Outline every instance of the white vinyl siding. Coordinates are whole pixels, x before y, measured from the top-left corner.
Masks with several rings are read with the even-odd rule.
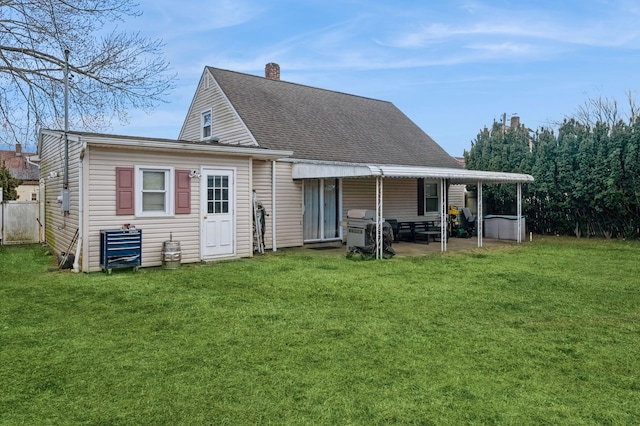
[[[417,184],[415,179],[383,179],[383,214],[385,218],[391,218],[401,220],[418,220],[417,211]],[[375,179],[367,178],[359,178],[355,179],[344,179],[342,184],[343,192],[343,217],[346,219],[348,210],[353,209],[366,209],[375,210],[375,194],[376,186]]]
[[[292,180],[292,163],[284,162],[277,162],[276,171],[276,179],[277,189],[276,193],[277,223],[277,247],[294,247],[303,245],[303,229],[302,225],[303,215],[303,202],[302,181],[296,181]]]
[[[216,82],[206,68],[196,91],[179,136],[180,140],[197,141],[203,140],[203,130],[202,115],[203,111],[211,111],[211,132],[210,137],[218,138],[220,143],[236,145],[253,146],[257,145],[252,136],[236,112],[232,107]]]
[[[449,204],[453,205],[459,208],[467,207],[465,197],[465,191],[466,185],[462,185],[456,184],[458,185],[450,185],[448,195],[448,200]]]
[[[268,215],[266,219],[265,244],[266,249],[273,249],[273,220],[276,219],[276,248],[295,247],[303,245],[302,210],[302,181],[292,181],[291,176],[291,162],[276,162],[276,205],[274,210],[272,187],[273,162],[267,161],[253,160],[253,186]]]
[[[49,248],[56,255],[69,249],[71,242],[78,227],[78,203],[79,165],[80,143],[69,139],[69,171],[70,211],[66,215],[62,213],[60,204],[57,199],[63,189],[64,171],[64,140],[58,135],[50,135],[43,133],[39,154],[42,159],[40,174],[44,181],[44,194],[39,194],[44,203],[45,213],[44,223],[45,233],[45,240]],[[75,244],[70,248],[75,254]]]
[[[86,254],[90,271],[99,271],[100,229],[119,229],[124,223],[129,223],[142,230],[142,266],[158,266],[162,264],[161,254],[163,243],[171,238],[180,242],[183,263],[196,262],[201,261],[200,246],[200,178],[191,178],[191,213],[166,217],[137,217],[133,215],[115,216],[115,167],[156,166],[160,164],[170,164],[176,169],[199,170],[203,167],[235,168],[237,197],[236,208],[236,257],[247,257],[252,255],[251,244],[251,210],[248,196],[242,195],[250,192],[249,159],[237,157],[207,157],[200,154],[191,154],[177,155],[173,153],[118,151],[110,150],[89,146],[84,161],[90,161],[91,171],[85,186],[85,197],[90,199],[85,205],[85,232],[88,239]]]
[[[412,221],[419,220],[438,220],[439,215],[437,211],[428,213],[424,216],[419,216],[417,211],[418,207],[417,198],[417,180],[408,178],[385,178],[383,182],[383,215],[385,219],[392,219]],[[346,220],[348,209],[370,209],[375,210],[375,178],[358,178],[354,179],[344,179],[342,184],[343,192],[343,216]],[[452,185],[449,189],[449,203],[454,204],[460,201],[462,185]]]

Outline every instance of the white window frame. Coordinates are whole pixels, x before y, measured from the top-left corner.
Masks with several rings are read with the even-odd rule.
[[[211,138],[212,138],[213,134],[212,133],[212,124],[213,118],[211,109],[210,109],[203,111],[201,114],[201,125],[200,129],[201,135],[201,140],[207,140]],[[208,126],[209,128],[209,135],[205,136],[205,116],[209,114],[209,118],[210,122]]]
[[[160,217],[173,216],[175,208],[174,201],[175,186],[174,179],[174,168],[169,166],[143,165],[137,165],[135,168],[135,204],[136,216],[141,217]],[[145,171],[158,172],[163,172],[165,176],[165,187],[164,191],[165,195],[165,207],[164,211],[143,211],[143,175]]]
[[[430,213],[437,213],[440,211],[438,207],[440,202],[440,197],[439,199],[440,191],[440,185],[436,182],[432,182],[426,181],[424,185],[424,214],[426,215]],[[429,197],[427,187],[431,185],[436,187],[436,191],[435,196],[430,196]],[[427,200],[432,200],[435,199],[436,205],[436,210],[429,210]]]

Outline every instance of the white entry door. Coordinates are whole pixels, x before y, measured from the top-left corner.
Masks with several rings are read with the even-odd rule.
[[[235,172],[230,169],[205,169],[201,172],[201,188],[202,238],[202,258],[231,256],[235,254],[235,185]]]

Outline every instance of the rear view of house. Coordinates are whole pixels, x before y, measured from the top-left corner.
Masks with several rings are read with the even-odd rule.
[[[440,220],[448,203],[464,206],[464,196],[460,184],[484,182],[520,182],[532,180],[531,176],[467,171],[428,135],[390,102],[373,99],[281,81],[278,64],[266,64],[264,77],[251,75],[209,67],[205,68],[180,134],[180,139],[195,141],[215,140],[222,144],[249,146],[291,151],[293,155],[270,164],[254,162],[254,186],[272,212],[267,246],[273,248],[343,239],[342,223],[348,209],[378,209],[381,216],[403,220]],[[384,191],[380,188],[384,177]]]
[[[103,230],[133,227],[142,230],[142,266],[162,265],[162,246],[170,237],[181,242],[183,263],[253,256],[255,246],[253,236],[253,196],[254,190],[268,214],[265,226],[265,247],[274,250],[316,242],[341,241],[345,237],[342,223],[349,209],[375,209],[382,216],[404,220],[431,218],[442,221],[450,184],[502,181],[530,181],[531,176],[468,171],[460,168],[458,162],[391,103],[282,81],[277,64],[267,64],[265,78],[206,66],[177,140],[43,130],[40,135],[39,149],[46,201],[45,241],[57,253],[75,247],[75,270],[100,271],[100,240]]]

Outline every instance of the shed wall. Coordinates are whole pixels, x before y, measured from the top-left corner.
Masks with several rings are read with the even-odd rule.
[[[116,199],[116,190],[115,167],[134,167],[138,165],[171,166],[176,169],[199,170],[203,167],[235,168],[236,174],[235,209],[236,215],[236,257],[252,256],[252,238],[250,196],[250,160],[246,158],[232,157],[204,157],[200,154],[146,153],[123,150],[116,151],[92,147],[85,157],[90,163],[87,186],[86,233],[88,239],[87,250],[88,266],[90,271],[99,270],[100,229],[118,229],[124,224],[132,224],[143,231],[142,266],[157,266],[162,264],[161,253],[164,242],[168,240],[171,232],[174,240],[180,242],[183,263],[201,261],[200,178],[191,179],[191,214],[179,214],[169,217],[137,217],[133,215],[116,215],[115,203]]]

